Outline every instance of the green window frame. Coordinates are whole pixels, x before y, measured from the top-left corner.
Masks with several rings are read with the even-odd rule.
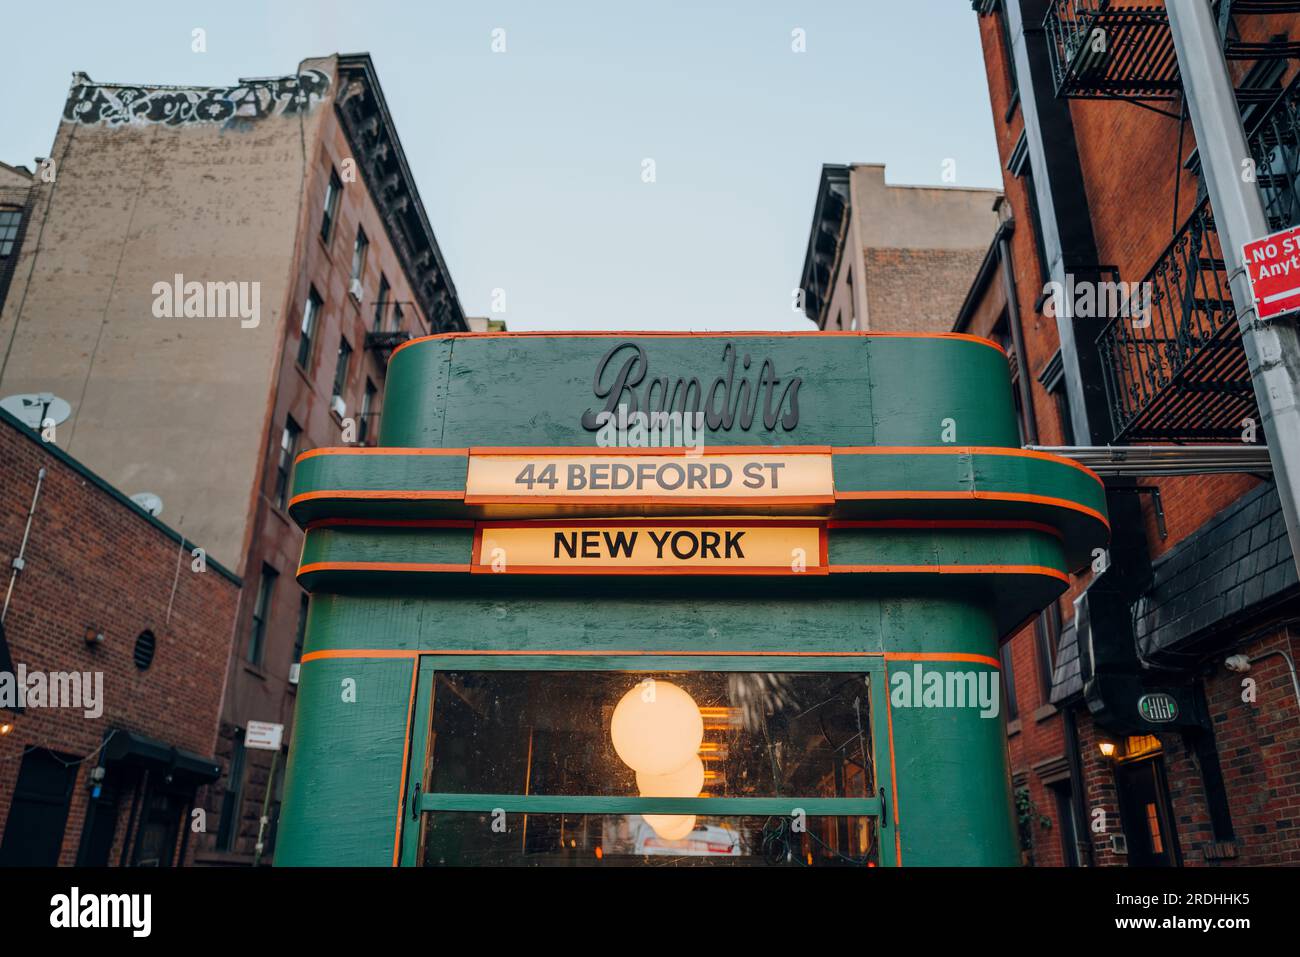
[[[896,828],[893,811],[894,773],[891,760],[889,702],[884,660],[880,655],[826,656],[640,656],[538,656],[502,655],[420,656],[412,707],[400,840],[400,867],[421,866],[421,822],[426,814],[463,812],[549,814],[695,814],[705,816],[787,816],[797,807],[809,817],[868,817],[874,819],[878,837],[878,866],[896,866]],[[439,672],[524,671],[654,673],[673,672],[761,672],[856,673],[870,676],[870,734],[877,796],[867,798],[830,798],[797,796],[662,798],[600,795],[535,795],[468,793],[430,793],[422,790],[428,766],[435,674]]]

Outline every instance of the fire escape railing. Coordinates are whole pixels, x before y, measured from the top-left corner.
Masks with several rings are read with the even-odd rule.
[[[1053,0],[1043,21],[1057,96],[1088,99],[1172,100],[1180,94],[1177,60],[1164,6],[1118,6],[1106,0]]]
[[[1300,74],[1284,89],[1279,93],[1265,112],[1251,124],[1247,133],[1248,143],[1254,164],[1254,172],[1270,230],[1275,231],[1300,223]]]
[[[1127,313],[1110,317],[1097,339],[1116,442],[1156,441],[1160,442],[1239,441],[1248,416],[1258,421],[1251,383],[1231,295],[1225,263],[1208,201],[1203,199],[1135,291]]]

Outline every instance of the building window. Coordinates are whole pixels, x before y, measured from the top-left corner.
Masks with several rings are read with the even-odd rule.
[[[331,238],[332,231],[336,218],[339,199],[342,189],[342,185],[336,172],[332,168],[327,188],[320,234],[323,241],[328,245]]]
[[[359,227],[354,244],[351,272],[351,280],[360,281],[363,273],[369,244],[368,239],[363,229]]]
[[[372,433],[370,422],[374,414],[372,411],[374,399],[376,394],[376,387],[367,377],[359,419],[358,440],[361,444],[365,444],[368,436]]]
[[[245,758],[244,735],[242,730],[237,733],[233,743],[233,749],[227,782],[222,801],[222,812],[217,839],[218,850],[233,851],[238,835]]]
[[[293,663],[300,662],[305,642],[305,633],[310,597],[308,593],[304,592],[300,595],[300,606],[293,653]]]
[[[377,332],[384,332],[384,324],[386,317],[390,286],[385,276],[381,275],[379,293],[375,308],[373,323],[373,329]]]
[[[300,333],[300,341],[297,358],[298,364],[306,370],[311,359],[313,340],[322,304],[322,300],[313,286],[304,305]]]
[[[1064,865],[1070,867],[1079,867],[1079,850],[1082,840],[1074,807],[1072,793],[1068,780],[1050,784],[1049,789],[1056,803]]]
[[[260,665],[263,655],[265,642],[267,618],[270,610],[274,587],[278,574],[271,566],[264,564],[260,583],[253,611],[252,625],[247,652],[247,659],[250,664]]]
[[[1056,653],[1062,629],[1062,623],[1059,605],[1053,603],[1037,619],[1035,625],[1035,635],[1038,645],[1039,676],[1043,702],[1049,701],[1052,692]]]
[[[341,338],[338,349],[336,367],[332,393],[332,397],[342,397],[345,390],[352,349],[346,338]]]
[[[394,304],[394,318],[393,329],[398,332],[402,331],[403,315],[400,304]]]
[[[22,217],[21,209],[0,209],[0,259],[8,258],[12,253],[16,244],[18,232]]]
[[[1018,719],[1018,705],[1016,693],[1015,679],[1011,656],[1012,641],[1007,641],[1001,646],[999,654],[1002,666],[1003,693],[1006,701],[1006,713],[1008,722]]]
[[[880,855],[880,822],[874,804],[880,788],[871,748],[874,715],[887,707],[888,688],[871,683],[880,674],[801,672],[680,672],[652,678],[654,695],[646,699],[646,672],[440,672],[429,725],[424,791],[435,805],[449,799],[461,809],[426,812],[421,830],[422,862],[431,866],[455,859],[502,865],[599,860],[615,864],[672,864],[672,857],[689,864],[876,865]],[[524,795],[556,802],[552,810],[530,814],[526,834],[521,823],[501,836],[480,824],[494,808]],[[766,815],[726,808],[728,801],[764,802],[775,798],[797,808],[812,800],[804,827],[791,831]],[[697,727],[695,734],[646,735],[648,710],[666,716],[672,727]],[[714,845],[706,854],[657,856],[656,850],[681,839]],[[705,799],[698,816],[659,811],[655,805],[684,797]],[[508,710],[491,706],[493,701],[514,703]],[[607,810],[610,800],[624,804],[621,810]],[[799,760],[773,760],[778,755],[797,755]]]
[[[299,439],[301,431],[292,417],[286,417],[286,422],[281,435],[274,499],[278,507],[284,508],[287,504],[294,459],[296,458]]]

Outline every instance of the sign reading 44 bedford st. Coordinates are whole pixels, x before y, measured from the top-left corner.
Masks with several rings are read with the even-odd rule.
[[[469,504],[554,503],[567,504],[650,503],[679,504],[833,504],[832,464],[829,449],[747,448],[692,454],[655,451],[643,454],[624,451],[608,454],[587,451],[513,450],[501,454],[489,449],[470,450],[465,500]]]

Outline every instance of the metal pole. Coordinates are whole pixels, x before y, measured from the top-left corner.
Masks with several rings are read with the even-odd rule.
[[[45,468],[41,467],[38,472],[37,480],[30,508],[27,516],[25,528],[18,555],[12,562],[13,569],[4,601],[3,608],[0,612],[0,624],[2,624],[7,614],[15,583],[19,573],[25,566],[25,551],[29,537],[33,519],[40,493],[42,483],[47,473]]]
[[[1256,315],[1242,254],[1243,244],[1266,235],[1268,228],[1258,188],[1242,176],[1251,156],[1209,0],[1166,0],[1166,8],[1190,118],[1195,132],[1200,161],[1230,279],[1230,287],[1287,529],[1294,561],[1300,573],[1300,522],[1297,511],[1300,488],[1300,350],[1294,315],[1263,323]]]
[[[278,747],[273,753],[268,779],[264,793],[264,797],[253,864],[259,867],[264,848],[264,836],[268,821],[270,795],[275,783],[275,775],[279,753]]]

